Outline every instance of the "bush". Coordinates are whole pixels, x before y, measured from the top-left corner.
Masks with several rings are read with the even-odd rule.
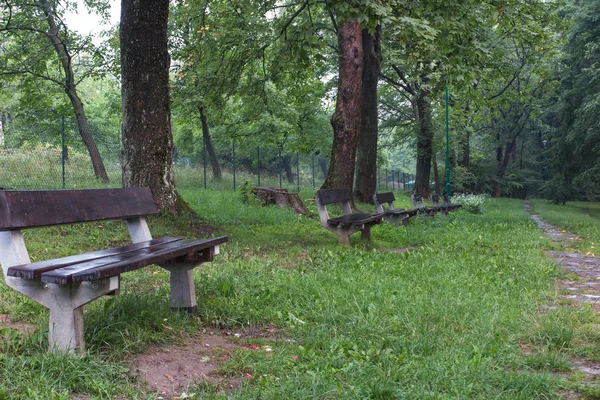
[[[463,209],[467,211],[475,214],[479,214],[483,212],[483,206],[486,202],[490,195],[485,194],[481,194],[477,195],[473,194],[457,194],[452,197],[452,202],[457,204],[461,204]]]

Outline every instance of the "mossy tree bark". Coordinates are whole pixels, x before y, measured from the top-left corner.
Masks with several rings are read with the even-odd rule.
[[[349,20],[339,26],[338,32],[339,58],[339,66],[338,89],[336,108],[331,120],[334,136],[328,174],[321,188],[346,188],[352,190],[354,176],[356,151],[359,133],[361,113],[360,104],[362,85],[362,73],[364,64],[362,42],[362,31],[360,23],[355,20]]]
[[[167,25],[169,9],[169,0],[123,0],[121,4],[120,40],[121,46],[122,99],[123,119],[123,151],[122,174],[124,187],[149,187],[159,208],[174,214],[178,213],[178,198],[175,186],[172,161],[173,143],[170,116],[169,85],[169,72],[170,60],[167,48]]]
[[[417,159],[415,183],[415,188],[416,192],[421,194],[421,196],[425,197],[429,196],[430,188],[430,179],[432,155],[433,137],[434,132],[429,95],[428,91],[421,89],[416,99],[416,103],[419,121],[419,130],[417,136]]]
[[[361,111],[361,121],[357,152],[357,170],[354,195],[358,201],[372,203],[376,191],[377,171],[378,120],[378,106],[377,87],[379,78],[381,61],[381,50],[380,39],[381,29],[379,25],[374,34],[370,34],[367,30],[363,29],[362,34],[362,41],[364,56],[364,66],[362,76]]]

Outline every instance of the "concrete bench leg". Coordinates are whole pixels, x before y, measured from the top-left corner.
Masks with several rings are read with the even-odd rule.
[[[193,314],[197,314],[197,304],[195,291],[193,270],[196,265],[194,264],[174,264],[170,265],[162,266],[170,272],[170,307],[174,309],[182,309]]]
[[[343,245],[350,245],[350,234],[352,233],[344,232],[340,232],[338,233],[339,239],[339,243]]]
[[[371,241],[371,225],[365,225],[361,231],[361,238],[366,241]]]
[[[62,307],[58,306],[50,309],[49,328],[49,348],[51,352],[63,353],[76,352],[83,353],[85,350],[83,316],[83,306],[73,309],[69,307]]]

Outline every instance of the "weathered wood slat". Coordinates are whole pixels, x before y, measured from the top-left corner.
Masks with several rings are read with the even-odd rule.
[[[362,225],[364,224],[375,223],[378,221],[381,221],[383,214],[369,214],[353,213],[355,214],[346,215],[328,220],[328,223],[333,226],[340,226],[345,228]]]
[[[395,197],[393,193],[394,192],[387,192],[383,193],[380,193],[376,194],[377,198],[380,204],[393,202],[395,201]]]
[[[418,213],[418,210],[413,210],[393,210],[385,211],[384,214],[388,216],[398,216],[405,215],[409,217],[413,216]]]
[[[321,205],[325,205],[335,203],[343,202],[352,201],[352,195],[349,189],[323,189],[318,191],[316,195],[318,198]]]
[[[0,230],[8,230],[102,220],[136,217],[156,213],[157,209],[149,188],[120,188],[118,189],[62,190],[32,191],[0,191]]]
[[[181,240],[181,238],[171,237],[165,237],[132,244],[126,246],[92,252],[55,259],[14,266],[8,269],[8,275],[11,276],[29,280],[39,278],[42,273],[71,265],[109,257],[119,255],[130,253],[138,250]]]
[[[40,278],[44,282],[62,285],[106,278],[114,276],[150,265],[163,262],[177,258],[187,256],[187,261],[198,261],[202,258],[199,252],[228,241],[226,236],[202,240],[196,240],[188,239],[164,244],[150,248],[142,249],[122,255],[100,259],[73,265],[43,273]]]

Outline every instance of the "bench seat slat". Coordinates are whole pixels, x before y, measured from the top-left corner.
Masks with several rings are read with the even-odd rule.
[[[53,283],[61,285],[101,279],[114,276],[153,264],[165,262],[183,256],[191,255],[227,241],[227,236],[202,240],[187,239],[171,242],[148,248],[144,248],[125,254],[81,263],[46,272],[41,275],[41,281],[48,283]]]
[[[18,277],[24,279],[39,279],[42,273],[71,265],[128,253],[141,249],[181,240],[181,238],[173,237],[165,237],[114,248],[97,251],[55,259],[36,262],[28,264],[13,266],[8,269],[8,276]]]
[[[345,215],[335,218],[328,220],[328,223],[333,226],[339,226],[344,228],[362,225],[364,224],[375,223],[382,219],[383,214],[372,214],[352,213],[354,214]]]

